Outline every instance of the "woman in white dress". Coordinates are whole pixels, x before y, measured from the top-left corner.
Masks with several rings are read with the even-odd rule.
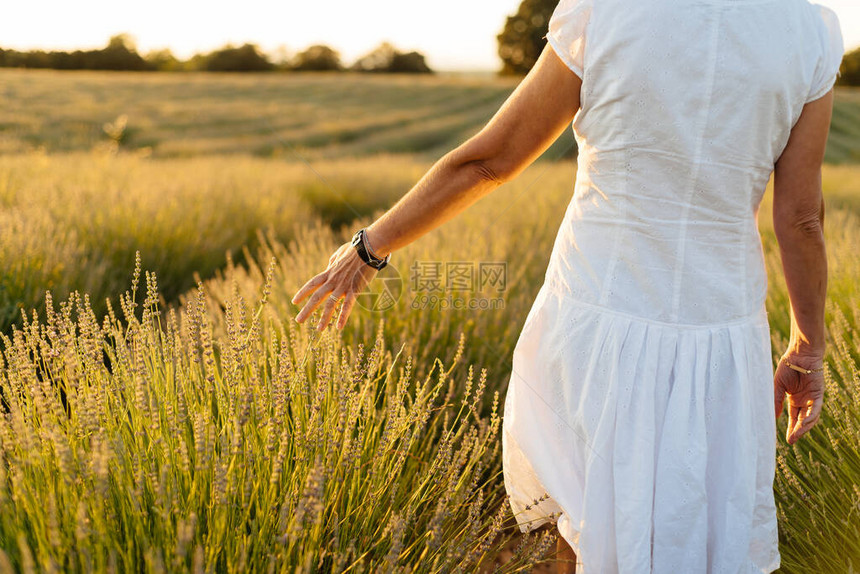
[[[293,297],[294,304],[311,297],[295,319],[301,323],[324,303],[318,329],[328,326],[340,298],[344,300],[336,326],[342,329],[359,293],[395,251],[448,220],[525,169],[572,123],[580,151],[574,194],[557,235],[545,279],[517,342],[503,416],[504,479],[513,512],[523,532],[551,523],[559,529],[559,554],[570,561],[558,571],[643,573],[770,572],[779,567],[777,520],[773,496],[777,418],[788,398],[787,442],[794,443],[817,423],[823,402],[824,306],[827,280],[820,173],[832,110],[832,91],[844,47],[834,12],[803,0],[561,0],[549,23],[548,43],[536,65],[481,132],[441,158],[395,206],[333,254],[326,269],[307,282]],[[774,223],[791,304],[791,341],[774,372],[765,302],[767,280],[757,222],[758,208],[771,173],[774,177]]]

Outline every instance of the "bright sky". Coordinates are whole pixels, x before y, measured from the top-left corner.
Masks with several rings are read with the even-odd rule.
[[[286,0],[246,0],[242,3],[219,0],[156,0],[138,1],[102,0],[25,0],[5,3],[0,18],[0,47],[20,49],[89,49],[103,47],[111,35],[126,32],[134,37],[141,52],[168,47],[181,59],[198,52],[207,52],[227,44],[255,43],[271,54],[283,45],[291,54],[315,43],[327,44],[340,51],[343,61],[348,64],[386,39],[403,51],[417,50],[426,55],[429,65],[438,70],[495,69],[499,66],[495,37],[502,28],[507,15],[515,12],[521,0],[436,0],[419,3],[402,0],[330,0],[326,2]],[[860,0],[818,0],[836,11],[840,19],[847,50],[860,45]]]

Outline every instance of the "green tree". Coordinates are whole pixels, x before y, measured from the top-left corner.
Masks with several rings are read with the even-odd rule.
[[[389,42],[383,42],[370,52],[360,57],[351,67],[352,70],[366,72],[378,72],[386,70],[390,65],[397,51],[395,47]]]
[[[246,43],[238,48],[228,45],[221,49],[212,52],[202,58],[192,58],[192,63],[199,69],[217,72],[248,72],[267,71],[273,69],[273,64],[259,50],[255,44]]]
[[[301,71],[336,71],[342,69],[340,55],[336,50],[324,45],[313,45],[296,55],[290,67],[294,70]]]
[[[423,55],[417,52],[402,53],[389,42],[384,42],[367,54],[361,57],[351,66],[352,70],[364,72],[416,73],[432,73]]]
[[[8,67],[39,68],[68,69],[117,70],[148,70],[148,64],[138,53],[130,36],[126,34],[120,34],[111,37],[107,46],[100,50],[95,50],[67,52],[59,51],[46,52],[41,50],[22,52],[7,50],[0,52],[0,65]]]
[[[110,37],[106,50],[132,52],[136,52],[136,45],[134,40],[128,33],[122,33]]]
[[[532,68],[546,43],[545,36],[548,30],[548,22],[559,0],[523,0],[520,5],[516,14],[508,17],[503,30],[497,37],[498,45],[498,54],[503,63],[500,74],[525,74]]]
[[[147,65],[144,59],[138,54],[133,39],[127,34],[118,34],[110,38],[107,47],[98,51],[85,52],[85,66],[92,69],[109,70],[145,70]]]
[[[149,52],[144,58],[146,61],[149,69],[159,71],[179,71],[183,69],[183,63],[175,57],[171,50],[167,49],[162,49]]]
[[[389,71],[393,73],[433,73],[432,69],[426,64],[425,56],[415,51],[405,53],[397,52],[389,66]]]
[[[851,86],[860,86],[860,47],[852,51],[845,54],[840,69],[840,76],[837,83],[840,85]]]

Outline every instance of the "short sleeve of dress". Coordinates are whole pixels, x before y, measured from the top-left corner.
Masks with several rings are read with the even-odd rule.
[[[838,18],[834,11],[824,6],[818,5],[812,6],[820,15],[820,53],[809,94],[806,100],[807,103],[823,97],[833,86],[837,77],[844,53],[843,39]]]
[[[549,21],[547,40],[562,61],[581,78],[583,77],[584,61],[585,37],[586,28],[592,12],[592,0],[560,0]]]

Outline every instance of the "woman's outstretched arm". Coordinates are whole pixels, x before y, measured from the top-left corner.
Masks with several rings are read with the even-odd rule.
[[[832,112],[833,94],[832,90],[823,97],[805,105],[800,118],[792,130],[788,143],[775,166],[773,210],[774,228],[779,245],[790,302],[791,328],[789,346],[775,372],[775,413],[778,419],[787,394],[789,401],[789,420],[786,439],[792,445],[817,422],[823,405],[824,377],[822,372],[801,373],[788,367],[785,361],[805,369],[816,369],[822,366],[825,353],[825,324],[824,317],[828,270],[823,230],[824,212],[821,177],[821,170]]]
[[[581,80],[556,54],[548,43],[535,65],[494,116],[480,132],[438,160],[408,193],[367,228],[367,240],[375,254],[382,257],[408,244],[457,215],[482,197],[518,175],[548,148],[571,122],[580,106]],[[324,300],[326,305],[318,326],[321,330],[328,324],[336,304],[330,295],[345,299],[337,324],[342,329],[358,294],[378,272],[361,260],[351,244],[345,243],[331,256],[327,269],[309,280],[294,296],[292,301],[297,304],[310,294],[314,293],[296,317],[296,321],[304,322]]]

